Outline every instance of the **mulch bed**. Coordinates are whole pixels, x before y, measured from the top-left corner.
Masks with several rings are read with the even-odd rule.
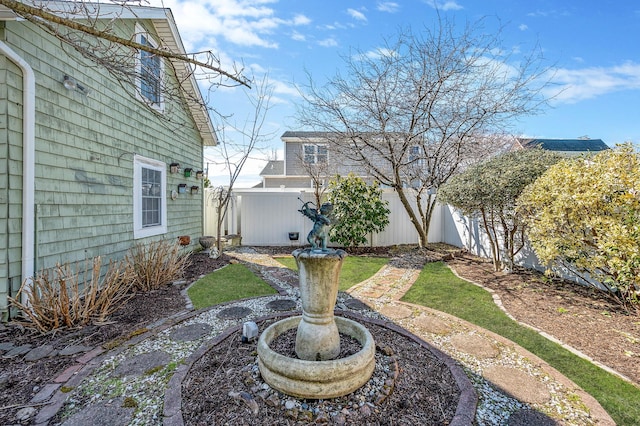
[[[597,361],[611,368],[640,385],[640,316],[627,312],[602,292],[569,281],[549,278],[536,271],[517,269],[514,273],[508,274],[493,271],[491,262],[466,254],[460,254],[447,262],[461,276],[495,291],[499,296],[506,310],[519,321],[542,330],[561,341],[577,349]]]
[[[182,387],[182,414],[186,425],[230,424],[239,425],[305,425],[315,423],[373,425],[448,425],[456,412],[460,391],[448,367],[415,342],[384,327],[372,324],[366,324],[377,345],[376,357],[377,369],[372,379],[360,389],[352,394],[341,397],[323,400],[299,400],[265,386],[257,370],[256,344],[241,344],[241,332],[235,333],[213,348],[192,365]],[[295,333],[285,333],[272,342],[273,350],[294,357]],[[357,342],[354,348],[343,338],[341,343],[345,343],[341,357],[359,350]],[[266,328],[272,321],[260,324],[260,329]],[[397,366],[389,368],[390,364],[397,362]]]
[[[107,324],[91,325],[76,329],[63,329],[44,334],[14,323],[0,324],[0,343],[13,343],[15,347],[28,344],[34,347],[50,345],[59,350],[71,345],[81,345],[89,347],[111,346],[136,334],[150,324],[184,310],[186,302],[180,292],[186,284],[191,282],[200,276],[228,264],[229,258],[225,254],[218,259],[210,259],[207,255],[197,254],[191,256],[191,264],[184,273],[185,284],[180,286],[171,285],[149,292],[136,294],[123,305],[109,320]],[[16,412],[27,405],[32,398],[45,384],[49,383],[67,368],[74,364],[74,356],[53,356],[30,362],[23,361],[23,356],[8,359],[2,356],[5,351],[0,350],[0,425],[19,424],[15,418]]]

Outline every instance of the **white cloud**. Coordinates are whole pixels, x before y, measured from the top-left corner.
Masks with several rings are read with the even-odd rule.
[[[464,7],[460,5],[454,0],[448,0],[444,1],[432,0],[425,0],[425,3],[432,7],[432,8],[437,9],[444,11],[453,10],[460,10]]]
[[[355,60],[376,59],[383,57],[390,57],[394,55],[395,51],[391,49],[385,48],[377,48],[365,52],[354,57]]]
[[[338,46],[338,42],[332,37],[331,37],[318,41],[318,43],[319,45],[325,47],[333,47]]]
[[[393,13],[397,12],[399,8],[399,4],[395,2],[378,2],[377,6],[377,10],[383,12]]]
[[[573,103],[614,92],[625,90],[640,90],[640,63],[627,62],[621,65],[606,68],[604,67],[595,67],[571,70],[566,68],[556,70],[553,79],[554,87],[547,90],[546,95],[554,98],[555,102],[566,103]]]
[[[291,35],[291,39],[295,41],[306,41],[306,36],[296,31],[293,31]]]
[[[528,25],[524,24],[521,24],[518,26],[519,30],[524,31],[526,31],[528,29]]]
[[[357,10],[350,8],[348,10],[347,8],[347,13],[353,18],[360,21],[367,21],[367,19],[365,15],[361,12]]]
[[[299,14],[295,15],[292,21],[292,24],[296,26],[305,25],[307,25],[311,23],[311,19],[302,14]]]
[[[172,10],[185,45],[189,50],[194,46],[202,46],[206,41],[208,49],[215,49],[221,39],[240,46],[255,46],[274,49],[280,46],[271,39],[271,35],[283,27],[293,27],[311,24],[311,19],[304,15],[299,13],[290,18],[283,18],[276,16],[275,10],[269,6],[275,0],[191,0],[186,2],[178,0],[149,0],[149,6],[168,7]]]

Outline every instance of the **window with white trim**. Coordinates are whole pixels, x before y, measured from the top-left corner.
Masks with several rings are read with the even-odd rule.
[[[133,180],[134,184],[133,195],[134,238],[142,238],[167,233],[166,196],[166,163],[141,156],[135,154],[134,159],[134,175]]]
[[[418,167],[423,167],[425,164],[425,160],[422,154],[422,149],[419,145],[409,146],[409,161],[413,164]]]
[[[328,160],[328,153],[326,145],[318,145],[304,144],[303,147],[303,157],[304,163],[309,164],[326,164]]]
[[[164,70],[164,63],[161,57],[149,52],[140,50],[136,62],[137,87],[138,97],[155,109],[159,110],[163,110],[164,106],[164,99],[162,91],[162,78]],[[158,44],[153,39],[140,25],[136,25],[136,39],[137,43],[154,48],[158,48]]]

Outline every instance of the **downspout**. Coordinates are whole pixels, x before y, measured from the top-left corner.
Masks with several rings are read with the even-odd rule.
[[[0,52],[13,62],[21,69],[23,76],[23,164],[22,171],[23,175],[22,222],[22,279],[28,289],[31,285],[34,274],[35,228],[35,75],[29,64],[2,41],[0,41]],[[26,294],[22,293],[22,303],[27,304]]]

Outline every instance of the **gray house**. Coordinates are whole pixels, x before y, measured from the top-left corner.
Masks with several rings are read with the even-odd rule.
[[[593,153],[609,149],[609,147],[600,139],[579,138],[577,139],[533,139],[517,138],[511,150],[528,149],[535,147],[539,147],[545,150],[553,151],[564,155],[573,156],[590,153]]]
[[[203,169],[203,146],[216,145],[216,137],[197,84],[188,66],[182,62],[165,59],[139,50],[130,52],[131,79],[118,78],[39,27],[0,5],[0,166],[0,226],[6,234],[0,240],[0,317],[6,321],[10,315],[7,298],[15,295],[22,283],[38,271],[66,263],[73,265],[100,255],[104,261],[120,259],[134,243],[163,239],[184,241],[202,235],[203,192],[196,172]],[[106,19],[120,37],[179,53],[185,52],[170,9],[83,3],[96,19]],[[87,19],[69,9],[74,2],[51,2],[45,6],[70,19]],[[168,87],[176,88],[169,97]]]
[[[313,176],[327,184],[329,179],[337,174],[345,176],[351,173],[366,179],[369,175],[361,166],[346,161],[331,150],[330,138],[328,134],[323,132],[295,131],[287,131],[280,137],[284,144],[284,160],[273,160],[268,162],[261,172],[262,182],[256,187],[265,188],[313,188]]]

